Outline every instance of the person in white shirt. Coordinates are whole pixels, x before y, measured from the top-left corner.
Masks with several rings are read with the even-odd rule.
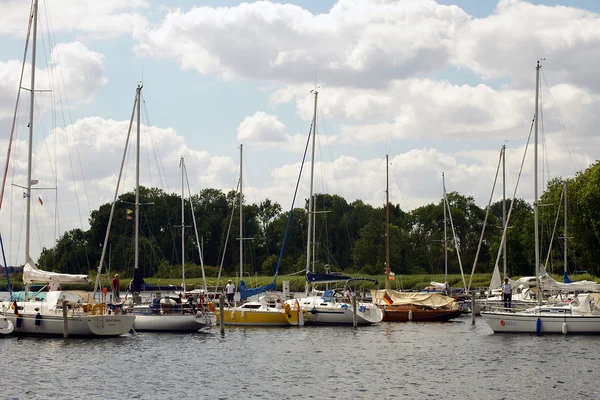
[[[235,287],[235,286],[232,281],[233,280],[229,280],[227,286],[226,284],[225,290],[227,297],[228,302],[231,303],[234,301]]]
[[[508,277],[505,277],[504,282],[502,286],[503,299],[504,303],[504,308],[506,309],[510,309],[512,305],[512,287]]]

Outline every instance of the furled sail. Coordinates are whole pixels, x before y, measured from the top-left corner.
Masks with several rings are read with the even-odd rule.
[[[23,281],[25,284],[40,283],[82,283],[86,284],[90,282],[88,275],[58,273],[40,270],[35,265],[32,259],[29,256],[23,268]]]

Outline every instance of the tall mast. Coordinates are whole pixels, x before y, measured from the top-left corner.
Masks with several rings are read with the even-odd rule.
[[[239,229],[240,239],[240,258],[239,262],[240,272],[239,271],[240,277],[240,282],[243,278],[243,188],[242,184],[243,180],[243,148],[243,144],[240,144],[240,176],[239,181],[240,185],[239,198],[239,204],[240,208],[239,213],[240,224]]]
[[[140,110],[141,90],[143,86],[140,84],[137,88],[136,98],[137,106],[137,128],[136,151],[136,183],[134,213],[135,211],[135,229],[134,266],[137,271],[139,264],[139,221],[140,215],[139,211],[140,205],[139,201],[140,181],[140,143],[141,133],[140,125],[141,121],[140,114]]]
[[[386,283],[385,288],[389,290],[390,282],[390,252],[389,217],[389,155],[386,154],[386,230],[385,234],[386,240]]]
[[[568,273],[567,268],[567,242],[568,238],[567,231],[567,182],[565,179],[564,186],[564,276],[566,279]]]
[[[28,169],[27,178],[26,201],[26,228],[25,247],[26,263],[30,258],[30,242],[31,220],[31,198],[32,176],[32,162],[33,140],[34,103],[35,85],[36,50],[38,5],[38,1],[34,0],[33,9],[33,31],[32,54],[32,66],[31,75],[30,98],[29,134],[28,153]]]
[[[306,267],[306,273],[311,272],[311,239],[314,240],[311,236],[312,234],[313,194],[314,167],[316,134],[316,122],[317,100],[318,92],[315,88],[314,93],[314,108],[312,126],[312,150],[311,163],[310,186],[309,194],[308,217],[307,242]],[[306,294],[308,295],[309,289],[309,285],[307,282],[305,289]]]
[[[447,283],[448,260],[448,253],[447,230],[447,209],[446,211],[447,204],[445,184],[445,176],[443,171],[442,173],[443,195],[444,218],[444,255],[445,269],[444,267],[445,278],[444,285],[448,284]]]
[[[182,156],[180,160],[181,168],[181,180],[182,184],[181,189],[181,246],[181,251],[182,257],[181,255],[182,265],[182,288],[184,292],[186,291],[185,282],[185,224],[184,201],[184,189],[185,183],[184,185],[185,166],[184,159]]]
[[[539,109],[539,78],[540,62],[538,59],[536,67],[535,115],[534,144],[534,200],[533,204],[534,212],[534,226],[535,248],[535,268],[537,280],[538,294],[538,303],[541,303],[541,291],[539,275],[540,275],[539,267],[540,263],[539,244],[538,197],[538,131]]]
[[[501,154],[502,152],[502,162],[503,174],[502,172],[503,180],[503,187],[502,208],[502,226],[504,231],[506,228],[506,190],[505,167],[505,159],[506,145],[503,144]],[[503,277],[507,277],[507,260],[506,239],[503,242],[503,248],[502,252],[503,258]]]

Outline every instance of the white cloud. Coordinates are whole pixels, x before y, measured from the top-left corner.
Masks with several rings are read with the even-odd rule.
[[[494,14],[484,18],[473,20],[459,28],[456,39],[456,52],[453,58],[454,63],[465,66],[486,79],[510,78],[513,86],[517,88],[531,87],[533,80],[532,72],[536,59],[545,58],[544,69],[554,74],[558,83],[569,83],[593,88],[597,92],[600,88],[596,78],[596,66],[600,61],[600,54],[597,50],[600,45],[600,15],[573,7],[536,5],[516,0],[500,0]]]
[[[186,12],[179,10],[170,10],[160,25],[135,34],[140,43],[134,48],[139,56],[174,59],[185,69],[193,68],[202,74],[215,75],[222,79],[246,78],[293,82],[310,82],[318,71],[319,80],[338,85],[359,86],[384,86],[388,81],[442,68],[448,62],[457,27],[467,23],[470,17],[457,7],[439,5],[432,1],[394,1],[364,2],[349,0],[339,0],[328,14],[315,15],[298,6],[266,2],[243,3],[235,7],[198,7]]]
[[[74,2],[69,0],[57,0],[50,2],[39,2],[38,32],[51,32],[55,34],[62,32],[82,33],[89,37],[113,38],[121,34],[129,33],[142,28],[146,23],[146,19],[135,10],[146,10],[149,6],[147,2],[140,0],[123,1],[119,0],[104,0],[100,2],[95,0],[79,0]],[[27,32],[27,26],[32,2],[19,0],[3,0],[0,16],[0,35],[7,34],[24,38]]]
[[[278,143],[286,141],[290,138],[286,134],[286,126],[278,120],[276,116],[266,114],[266,112],[258,111],[253,115],[245,118],[239,125],[237,129],[238,132],[237,139],[241,141],[247,140],[259,142],[272,143]]]
[[[107,82],[103,61],[105,56],[89,49],[79,41],[69,43],[59,43],[51,50],[50,65],[47,69],[36,67],[36,90],[52,90],[52,95],[46,92],[36,93],[36,99],[37,113],[43,113],[49,109],[54,101],[57,108],[69,106],[76,107],[83,103],[89,103]],[[15,104],[21,71],[21,62],[15,61],[0,62],[0,120],[13,117]],[[29,104],[29,95],[22,90],[20,103],[22,115],[26,115]],[[31,63],[25,66],[22,87],[30,88],[31,70]],[[64,96],[68,93],[68,98]]]

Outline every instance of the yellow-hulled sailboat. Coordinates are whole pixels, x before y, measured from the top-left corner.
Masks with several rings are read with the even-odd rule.
[[[282,294],[275,292],[271,292],[257,300],[244,303],[239,306],[231,307],[225,307],[223,313],[223,322],[225,325],[242,326],[295,326],[299,325],[300,314],[299,309],[299,304],[293,307],[283,301],[284,300]],[[220,323],[221,315],[220,311],[216,310],[217,323]]]
[[[251,295],[255,292],[257,296],[266,291],[270,292],[254,301],[245,302],[237,306],[230,306],[224,307],[223,316],[219,310],[215,308],[215,312],[218,325],[222,317],[224,325],[235,326],[281,326],[302,325],[301,307],[298,303],[294,305],[285,304],[285,300],[282,293],[274,292],[275,286],[275,282],[260,288],[246,290],[245,284],[241,280],[240,285],[241,300],[247,297],[242,293],[248,293]],[[242,187],[243,145],[240,145],[240,175],[239,179],[240,231],[240,277],[244,276],[243,275],[243,204]]]

